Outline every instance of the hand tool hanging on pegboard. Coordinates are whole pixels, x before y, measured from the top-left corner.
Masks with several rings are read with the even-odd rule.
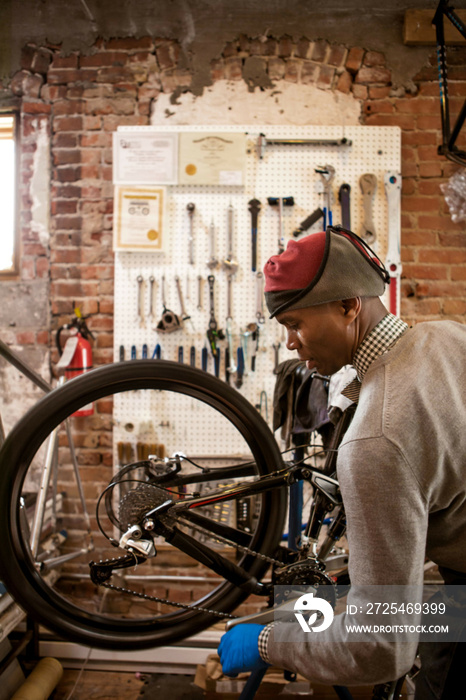
[[[233,241],[234,219],[234,209],[230,203],[227,212],[227,243],[228,251],[226,259],[223,260],[222,266],[227,274],[227,305],[226,334],[229,351],[229,355],[230,363],[227,370],[231,373],[236,372],[236,367],[233,362],[233,321],[232,304],[233,300],[232,289],[233,275],[237,272],[238,264],[233,255]]]
[[[333,216],[332,209],[333,199],[332,184],[335,174],[335,168],[331,165],[322,166],[318,166],[314,171],[319,174],[321,178],[323,186],[324,201],[323,214],[324,214],[323,228],[325,231],[328,225],[333,225]]]
[[[154,309],[154,295],[155,279],[153,275],[150,275],[149,280],[149,313],[148,315],[151,322],[153,322],[155,318]]]
[[[375,175],[371,173],[365,173],[360,177],[359,182],[360,187],[363,197],[363,220],[360,229],[359,234],[361,238],[371,245],[376,241],[376,231],[373,219],[373,203],[374,197],[377,187],[377,179]]]
[[[152,359],[161,359],[161,346],[158,342],[155,346],[152,356]]]
[[[220,329],[219,330],[215,315],[215,307],[214,290],[215,278],[213,275],[209,275],[207,279],[209,286],[209,296],[210,316],[209,325],[207,331],[207,337],[209,342],[212,355],[215,359],[219,352],[217,341],[225,338],[224,332]]]
[[[261,202],[255,198],[250,200],[248,208],[250,212],[251,216],[251,269],[254,273],[257,268],[257,247],[258,225],[258,217],[261,207]]]
[[[343,227],[351,231],[350,199],[350,195],[351,187],[348,183],[344,183],[339,187],[338,198],[340,203],[341,213],[341,222]]]
[[[287,197],[268,197],[268,202],[270,206],[278,206],[279,222],[278,249],[278,254],[284,253],[285,248],[285,242],[283,224],[283,206],[294,206],[294,199],[291,195]]]
[[[195,204],[191,202],[187,204],[187,209],[189,220],[189,226],[188,249],[188,254],[189,264],[194,265],[194,218]]]
[[[297,228],[293,233],[293,235],[295,238],[299,237],[302,233],[306,231],[314,224],[320,219],[324,217],[324,211],[319,207],[311,213]]]
[[[181,286],[181,281],[179,277],[175,275],[175,284],[176,284],[179,301],[182,321],[184,322],[191,319],[190,315],[187,314],[184,304],[184,301]],[[191,322],[191,326],[193,326],[192,321]]]
[[[402,270],[400,252],[401,224],[400,196],[401,190],[401,175],[394,171],[387,171],[384,175],[384,182],[388,205],[388,246],[385,264],[390,277],[389,294],[389,309],[392,314],[400,316],[400,298],[401,272]]]
[[[145,323],[144,306],[144,278],[140,273],[137,277],[138,288],[137,297],[137,314],[139,319],[139,323],[140,327],[144,327]]]
[[[218,267],[218,260],[215,253],[215,226],[213,220],[209,227],[209,257],[206,263],[207,267],[212,270]]]
[[[159,322],[156,327],[156,331],[160,333],[167,333],[182,329],[182,322],[178,316],[174,312],[167,308],[165,293],[165,276],[162,276],[162,302],[163,308],[161,320]]]

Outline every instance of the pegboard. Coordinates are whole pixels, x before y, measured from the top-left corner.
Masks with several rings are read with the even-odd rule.
[[[357,234],[364,216],[359,180],[363,173],[373,173],[378,181],[373,201],[373,216],[377,237],[373,247],[383,261],[387,251],[387,203],[384,187],[385,171],[400,171],[401,133],[398,127],[243,126],[235,125],[214,127],[189,125],[168,127],[119,127],[124,131],[183,132],[242,132],[247,134],[246,176],[243,186],[172,185],[167,187],[166,249],[163,253],[115,252],[115,361],[119,359],[120,346],[124,347],[127,360],[134,345],[138,359],[142,356],[142,347],[146,343],[150,359],[157,343],[161,346],[161,358],[178,361],[178,347],[184,348],[184,363],[190,363],[190,346],[196,348],[196,366],[201,367],[201,350],[205,344],[209,317],[208,274],[214,274],[215,315],[219,328],[225,329],[227,313],[227,274],[220,265],[212,271],[206,264],[209,257],[209,227],[215,226],[215,254],[220,261],[227,257],[227,218],[229,205],[234,209],[233,257],[239,264],[233,277],[232,322],[235,353],[240,341],[240,333],[256,322],[256,274],[251,269],[251,218],[247,203],[254,197],[261,201],[261,208],[258,219],[257,270],[261,271],[268,258],[278,252],[279,226],[278,207],[267,204],[267,198],[293,197],[294,205],[282,209],[285,243],[303,220],[318,207],[323,207],[321,178],[314,170],[320,166],[331,165],[336,169],[333,184],[333,224],[341,223],[338,188],[345,182],[351,186],[351,227]],[[154,441],[165,444],[168,450],[186,449],[186,424],[190,425],[190,454],[204,454],[208,443],[210,454],[215,444],[215,454],[241,454],[245,446],[234,430],[219,427],[203,410],[193,411],[192,399],[162,404],[165,422],[154,418],[157,407],[136,392],[134,396],[118,400],[114,408],[118,426],[130,422],[137,427],[131,439],[137,439],[142,430]],[[252,337],[245,341],[248,352],[242,386],[238,390],[253,404],[261,408],[262,415],[272,425],[274,377],[273,371],[278,353],[279,362],[294,356],[286,350],[283,330],[275,320],[270,321],[264,305],[265,322],[260,324],[259,344],[254,373],[251,369]],[[162,335],[155,330],[162,313],[162,277],[165,277],[165,299],[167,308],[181,315],[175,277],[179,277],[186,312],[190,317],[179,330]],[[267,139],[347,139],[352,145],[266,145],[261,159],[258,152],[257,143],[261,131]],[[194,244],[194,264],[190,264],[188,254],[189,218],[187,206],[190,202],[195,204],[193,220]],[[225,379],[224,349],[227,341],[221,341],[220,379]],[[142,277],[143,319],[138,313],[139,285],[138,276]],[[154,276],[152,305],[153,317],[149,316],[150,276]],[[202,277],[202,309],[198,308],[198,276]],[[123,428],[116,435],[116,439],[129,439]],[[305,233],[322,230],[322,220]],[[214,373],[213,358],[209,356],[208,372]],[[235,374],[230,383],[235,387]]]

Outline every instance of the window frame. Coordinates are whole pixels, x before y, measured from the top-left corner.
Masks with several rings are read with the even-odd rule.
[[[0,280],[11,280],[19,278],[20,274],[20,249],[21,245],[20,230],[20,198],[19,194],[20,170],[20,120],[19,111],[10,107],[6,109],[0,109],[0,117],[13,117],[13,128],[12,130],[15,147],[15,162],[14,185],[14,203],[13,246],[13,263],[11,268],[0,269]]]

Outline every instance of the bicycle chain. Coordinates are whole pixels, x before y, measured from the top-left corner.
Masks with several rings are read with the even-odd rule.
[[[101,582],[99,585],[108,589],[163,604],[184,609],[192,610],[213,615],[220,618],[236,619],[237,616],[213,610],[199,606],[190,605],[181,603],[139,592],[106,582]],[[237,550],[276,565],[283,566],[283,562],[277,560],[255,551],[243,545],[240,545],[222,536],[215,534],[213,537],[210,531],[188,521],[180,521],[189,528],[198,532],[203,533],[220,542],[233,547]]]

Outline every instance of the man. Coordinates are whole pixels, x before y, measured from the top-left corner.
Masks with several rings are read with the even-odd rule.
[[[358,596],[358,587],[386,586],[422,588],[426,555],[437,564],[447,584],[466,584],[466,408],[466,326],[450,321],[424,323],[411,328],[387,311],[380,298],[389,278],[381,262],[359,238],[342,228],[333,228],[289,243],[286,252],[270,259],[264,269],[266,280],[265,294],[269,312],[287,329],[287,344],[309,368],[328,376],[348,364],[354,365],[358,376],[343,392],[358,402],[354,418],[338,452],[337,473],[346,514],[352,602],[362,607],[364,600]],[[351,642],[347,632],[348,614],[336,615],[331,627],[320,634],[309,634],[296,641],[296,627],[291,624],[270,626],[238,625],[222,638],[219,652],[225,673],[235,673],[271,664],[297,672],[317,682],[335,685],[373,684],[396,679],[410,670],[417,652],[418,638],[410,636],[401,643],[380,637],[365,643]],[[461,643],[424,643],[424,659],[416,690],[416,700],[429,700],[456,697],[450,688],[466,657]]]

